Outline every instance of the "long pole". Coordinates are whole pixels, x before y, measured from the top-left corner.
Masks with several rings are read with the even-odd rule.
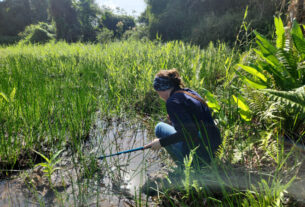
[[[148,149],[144,147],[140,147],[138,148],[128,150],[124,151],[123,151],[116,153],[108,155],[98,157],[98,159],[103,159],[107,157],[117,156],[118,155],[128,153],[137,151],[146,149]]]

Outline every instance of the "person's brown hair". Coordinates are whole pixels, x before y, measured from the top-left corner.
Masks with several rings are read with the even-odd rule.
[[[174,69],[166,70],[160,70],[156,75],[156,77],[162,77],[170,79],[176,88],[184,88],[184,84],[177,70],[178,69],[172,68]]]

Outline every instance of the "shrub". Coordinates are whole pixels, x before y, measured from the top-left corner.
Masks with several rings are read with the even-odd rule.
[[[269,40],[255,31],[258,48],[254,50],[256,54],[254,61],[244,64],[238,64],[239,70],[237,72],[245,84],[261,93],[266,95],[269,99],[269,108],[263,110],[268,112],[272,111],[271,109],[275,104],[283,108],[272,115],[272,117],[282,117],[283,120],[282,125],[286,133],[292,133],[294,137],[299,138],[300,136],[304,136],[305,106],[305,88],[304,90],[305,78],[304,62],[305,58],[305,40],[300,26],[295,20],[290,31],[285,31],[283,23],[280,18],[275,18],[276,38],[275,43]]]
[[[197,44],[204,46],[204,45],[208,45],[210,41],[217,42],[218,39],[222,42],[232,42],[232,40],[234,40],[239,28],[242,21],[243,15],[242,13],[225,12],[222,16],[217,16],[213,14],[209,15],[208,15],[201,20],[198,26],[193,28],[192,33],[189,39],[193,41]]]
[[[127,40],[128,39],[138,40],[142,40],[146,39],[147,40],[149,36],[147,27],[142,25],[138,25],[140,26],[135,27],[130,30],[127,30],[123,35],[123,39]]]
[[[97,41],[101,43],[106,43],[112,41],[114,37],[114,33],[113,31],[106,28],[103,28],[99,33],[98,31],[97,37]]]
[[[53,26],[46,23],[41,22],[35,25],[30,25],[26,27],[24,32],[20,33],[19,36],[21,37],[21,41],[25,42],[26,43],[45,43],[55,38],[55,33],[54,28]]]

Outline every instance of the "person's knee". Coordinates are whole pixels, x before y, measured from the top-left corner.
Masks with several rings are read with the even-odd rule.
[[[163,124],[164,123],[160,122],[155,126],[155,135],[156,137],[161,138],[162,136],[161,132],[162,130]]]

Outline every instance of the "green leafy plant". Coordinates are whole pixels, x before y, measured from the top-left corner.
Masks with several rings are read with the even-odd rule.
[[[53,26],[43,22],[39,22],[39,23],[34,25],[30,25],[25,28],[24,32],[23,32],[18,35],[22,38],[21,42],[28,43],[44,43],[49,41],[55,38],[55,31],[53,27]]]
[[[301,28],[303,26],[294,21],[291,29],[286,31],[285,30],[282,20],[279,18],[275,17],[274,22],[276,30],[276,39],[274,43],[255,31],[257,47],[259,48],[253,50],[256,55],[253,61],[247,64],[236,64],[239,69],[236,72],[244,83],[250,88],[254,89],[258,92],[266,95],[269,99],[264,111],[272,111],[267,108],[274,107],[276,101],[278,106],[282,106],[282,110],[268,117],[280,117],[287,121],[283,128],[287,130],[292,130],[290,123],[292,119],[296,121],[295,127],[303,128],[302,123],[304,119],[305,93],[304,87],[305,81],[305,40]],[[294,119],[297,113],[297,120]],[[254,102],[257,100],[251,100]]]
[[[191,189],[192,187],[192,183],[191,176],[192,166],[193,158],[195,154],[198,147],[197,147],[193,149],[192,149],[189,155],[190,156],[185,157],[184,159],[185,171],[184,169],[185,178],[182,182],[186,191],[186,198],[189,198]]]
[[[250,121],[251,119],[251,111],[247,103],[246,102],[245,98],[238,94],[237,97],[234,95],[232,95],[234,101],[237,105],[238,107],[238,111],[242,119],[244,119],[246,121]]]
[[[61,150],[54,154],[50,159],[46,157],[46,156],[41,153],[37,151],[33,150],[36,153],[42,157],[45,161],[46,162],[39,163],[35,165],[35,167],[40,166],[44,168],[43,171],[48,179],[50,187],[51,185],[52,187],[52,182],[51,178],[52,174],[57,170],[61,170],[60,169],[59,167],[55,167],[56,164],[62,160],[57,158],[63,150]]]
[[[253,184],[252,187],[252,191],[250,190],[246,191],[245,195],[245,199],[243,199],[243,201],[242,206],[246,207],[259,206],[283,206],[283,202],[285,190],[289,187],[294,180],[294,178],[292,178],[287,184],[283,185],[278,181],[277,180],[273,181],[272,180],[271,187],[266,180],[262,179],[260,183],[259,183],[257,188]]]
[[[255,62],[249,65],[237,64],[241,69],[247,72],[251,76],[239,74],[243,81],[249,86],[258,90],[267,88],[271,88],[279,90],[289,90],[300,87],[305,84],[305,69],[304,65],[305,55],[305,40],[302,33],[300,25],[295,21],[293,22],[293,26],[290,33],[286,33],[281,19],[275,17],[274,21],[276,29],[276,45],[274,46],[272,42],[257,32],[255,32],[256,36],[256,42],[258,46],[258,49],[253,49],[258,57]]]
[[[270,89],[266,89],[262,90],[263,92],[264,93],[271,97],[270,98],[276,100],[274,101],[279,101],[286,106],[291,108],[294,109],[295,109],[296,114],[297,112],[301,112],[305,113],[305,86],[301,86],[301,87],[288,91],[282,91]]]

